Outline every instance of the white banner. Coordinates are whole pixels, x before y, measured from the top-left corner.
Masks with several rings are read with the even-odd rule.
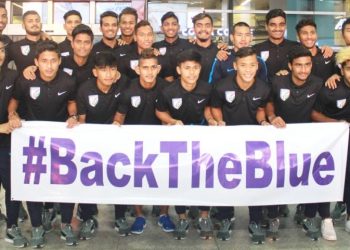
[[[289,124],[286,129],[277,129],[271,126],[234,126],[228,127],[184,126],[125,126],[84,124],[68,130],[65,123],[41,122],[24,122],[23,127],[14,131],[12,135],[12,177],[12,199],[20,200],[59,202],[121,204],[168,205],[234,205],[238,206],[322,202],[342,200],[346,165],[349,128],[346,123]]]

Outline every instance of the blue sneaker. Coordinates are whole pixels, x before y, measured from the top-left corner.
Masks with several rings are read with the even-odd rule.
[[[169,215],[162,215],[159,217],[158,224],[159,226],[163,228],[161,229],[165,232],[170,233],[168,232],[173,232],[175,230],[175,226],[173,222],[171,220]]]
[[[146,221],[144,217],[136,217],[135,221],[134,222],[131,227],[131,233],[136,234],[142,234],[144,230],[144,229],[146,226]]]

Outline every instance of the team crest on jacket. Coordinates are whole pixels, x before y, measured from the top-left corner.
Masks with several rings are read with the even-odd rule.
[[[98,95],[90,95],[88,96],[89,98],[89,104],[93,107],[95,107],[97,104],[99,100],[99,99]]]
[[[340,99],[342,100],[337,100],[337,106],[340,110],[341,109],[345,106],[346,102],[346,99]]]
[[[135,69],[138,65],[139,61],[137,60],[132,60],[131,59],[130,64],[131,69],[135,70]]]
[[[39,97],[40,93],[40,87],[30,87],[30,97],[35,100]]]
[[[136,108],[140,105],[141,101],[141,97],[139,96],[132,96],[131,98],[131,102],[132,106]]]
[[[22,46],[21,47],[21,51],[24,56],[27,56],[29,54],[30,50],[30,46],[28,45],[24,45]]]
[[[263,60],[266,61],[269,57],[269,51],[261,51],[260,55]]]
[[[162,56],[164,56],[166,54],[167,48],[165,47],[161,47],[163,48],[159,48],[159,51]]]
[[[280,96],[281,100],[285,101],[289,98],[290,94],[290,90],[288,89],[280,89]]]
[[[225,91],[225,98],[227,102],[232,103],[235,99],[235,91]]]
[[[178,110],[182,105],[182,98],[172,98],[172,106],[176,109]]]

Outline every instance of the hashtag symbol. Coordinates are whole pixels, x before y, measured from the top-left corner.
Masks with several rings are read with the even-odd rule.
[[[43,164],[43,160],[46,155],[46,149],[44,146],[45,137],[40,137],[39,139],[38,146],[35,146],[35,138],[34,136],[30,136],[29,141],[29,146],[27,147],[23,147],[23,155],[28,157],[27,158],[27,162],[23,165],[23,171],[25,174],[24,182],[25,184],[29,184],[31,175],[34,174],[34,184],[39,184],[40,180],[40,174],[45,173],[46,173],[46,169],[47,165]]]

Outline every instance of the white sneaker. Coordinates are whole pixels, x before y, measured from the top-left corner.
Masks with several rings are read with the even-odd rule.
[[[322,236],[325,240],[332,241],[336,241],[337,239],[336,233],[334,229],[333,222],[331,218],[327,218],[323,220],[322,221],[321,226],[321,230]]]
[[[350,233],[350,217],[349,219],[347,215],[347,218],[345,220],[345,231]]]

